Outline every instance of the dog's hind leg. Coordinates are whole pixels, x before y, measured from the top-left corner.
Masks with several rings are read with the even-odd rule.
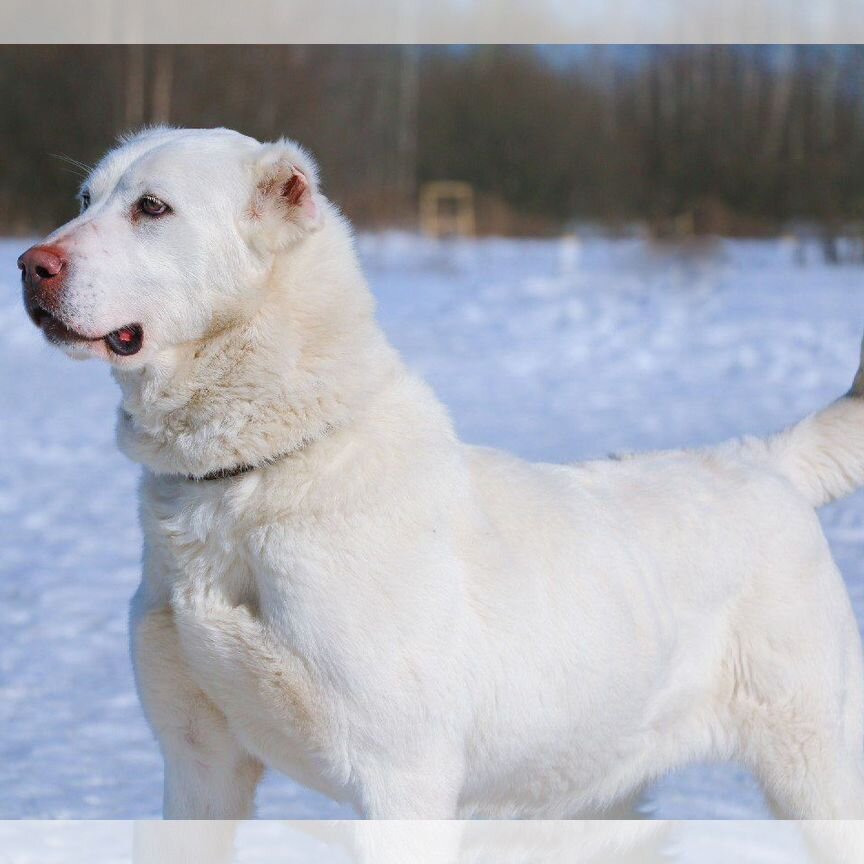
[[[864,819],[864,671],[860,637],[841,577],[826,549],[814,568],[806,575],[790,579],[789,592],[783,602],[766,600],[750,610],[750,621],[739,633],[731,709],[740,756],[759,778],[770,803],[781,817],[799,819]]]
[[[864,822],[858,821],[864,819],[864,766],[862,762],[861,721],[848,722],[843,698],[827,703],[813,698],[804,687],[796,693],[790,692],[782,704],[766,707],[772,718],[760,717],[740,731],[745,741],[745,757],[759,779],[769,803],[779,818],[805,820],[800,827],[813,864],[860,864],[864,859]],[[861,684],[858,677],[851,688],[857,692],[851,701],[857,703]],[[857,677],[860,663],[850,664]]]

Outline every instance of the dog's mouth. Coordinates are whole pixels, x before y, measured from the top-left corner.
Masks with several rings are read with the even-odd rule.
[[[49,341],[58,345],[70,345],[103,342],[111,353],[120,356],[131,356],[139,352],[143,343],[143,328],[138,324],[130,324],[115,330],[103,336],[89,337],[71,328],[52,313],[39,306],[33,306],[30,310],[30,316]]]
[[[104,337],[105,345],[115,354],[122,356],[132,356],[140,351],[143,341],[143,328],[138,324],[130,324],[113,331]]]

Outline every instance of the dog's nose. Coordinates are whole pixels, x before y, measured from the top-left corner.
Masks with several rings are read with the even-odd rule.
[[[50,309],[57,301],[65,273],[67,262],[62,250],[58,247],[38,246],[32,247],[20,256],[17,263],[22,273],[22,282],[29,296],[40,305]]]
[[[36,246],[32,247],[20,256],[17,263],[22,272],[22,281],[35,288],[43,281],[57,277],[63,270],[66,262],[59,249],[50,247]]]

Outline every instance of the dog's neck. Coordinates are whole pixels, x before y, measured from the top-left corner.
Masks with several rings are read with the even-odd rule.
[[[200,477],[280,460],[320,439],[333,429],[343,426],[381,390],[399,367],[399,361],[374,320],[374,306],[348,240],[337,235],[307,240],[306,248],[291,250],[277,257],[259,307],[247,318],[237,321],[204,340],[172,350],[141,371],[115,374],[123,393],[118,422],[118,442],[123,452],[155,473]]]

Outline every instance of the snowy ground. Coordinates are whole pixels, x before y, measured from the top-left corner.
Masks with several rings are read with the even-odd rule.
[[[234,864],[368,864],[357,853],[357,833],[376,840],[376,849],[396,843],[413,850],[398,859],[408,864],[441,864],[445,857],[436,853],[446,838],[461,834],[459,864],[629,864],[793,864],[813,864],[805,849],[804,832],[825,831],[825,826],[778,821],[578,822],[476,822],[471,824],[394,822],[362,823],[256,821],[242,824],[236,836]],[[131,864],[178,864],[194,861],[188,851],[203,834],[224,833],[225,827],[207,823],[97,821],[14,821],[0,822],[0,864]]]
[[[399,234],[361,238],[361,254],[380,303],[381,322],[413,367],[428,378],[451,409],[463,438],[513,450],[530,459],[569,460],[617,451],[711,442],[742,432],[765,433],[795,420],[846,390],[854,372],[864,317],[864,269],[798,265],[792,250],[781,243],[726,243],[704,258],[649,251],[637,241],[487,241],[443,246]],[[112,446],[115,388],[102,365],[73,363],[44,344],[20,307],[15,259],[26,243],[0,240],[0,604],[0,818],[116,818],[157,815],[161,796],[161,762],[137,706],[127,656],[126,607],[137,581],[140,538],[135,519],[136,470]],[[753,780],[736,768],[696,767],[662,781],[651,793],[652,812],[668,818],[747,818],[767,815]],[[859,621],[864,622],[864,494],[824,510],[825,529],[849,584]],[[269,777],[260,792],[259,812],[270,818],[342,817],[346,811],[280,777]]]

